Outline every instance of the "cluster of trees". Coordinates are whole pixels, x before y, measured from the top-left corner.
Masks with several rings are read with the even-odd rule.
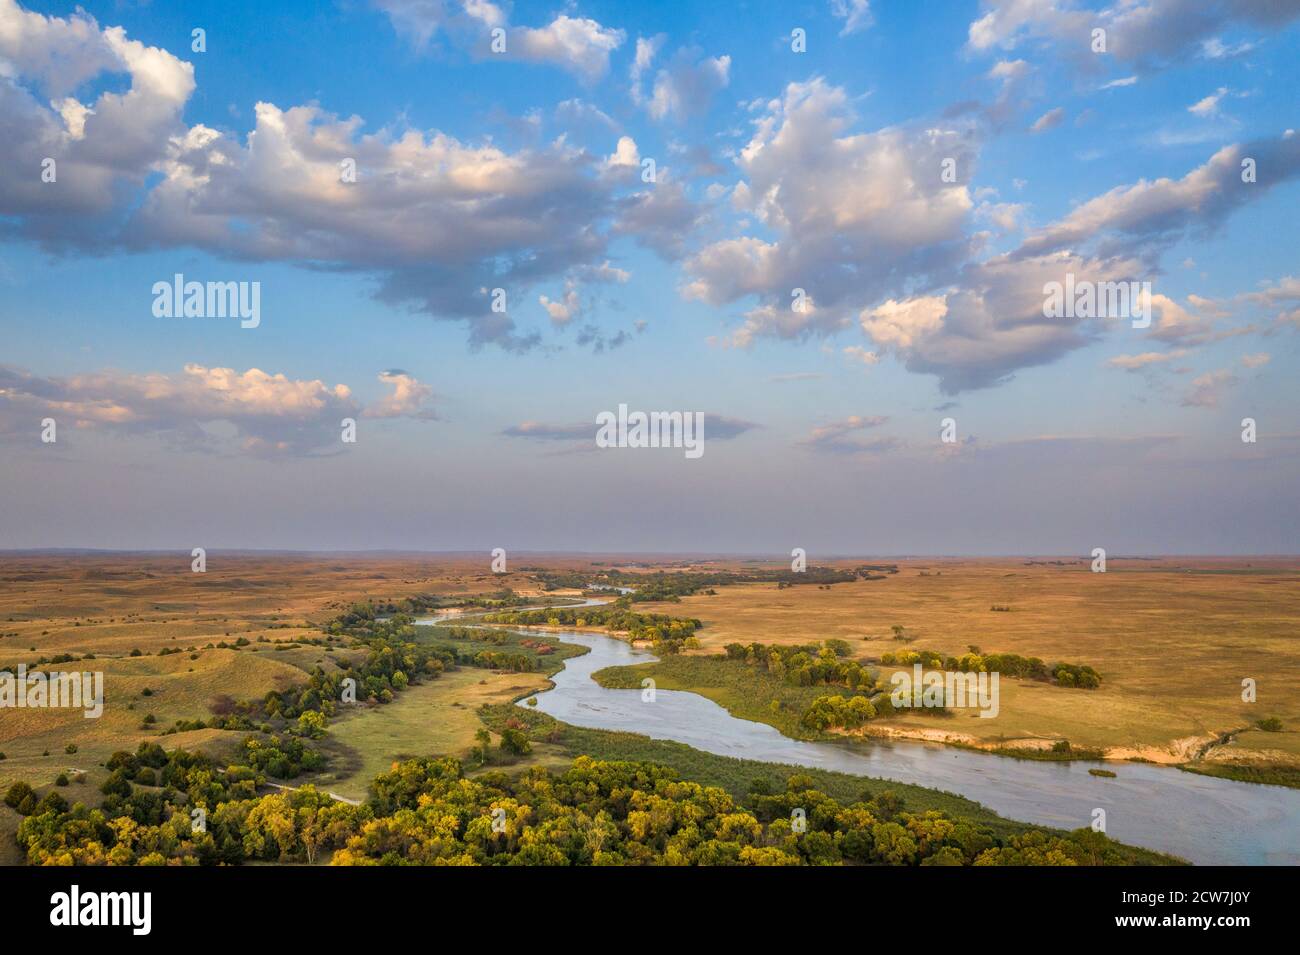
[[[136,753],[118,752],[105,764],[112,772],[103,787],[105,797],[100,807],[90,808],[79,802],[71,805],[55,792],[33,805],[24,798],[17,808],[24,814],[16,838],[31,865],[193,865],[238,864],[246,861],[313,862],[320,852],[338,848],[372,816],[371,808],[340,803],[308,787],[288,793],[259,796],[255,793],[263,777],[250,765],[219,767],[203,754],[177,750],[169,754],[156,744],[142,743]]]
[[[761,667],[779,678],[797,686],[838,685],[855,691],[872,689],[875,685],[875,674],[859,662],[848,658],[852,647],[844,640],[830,639],[819,643],[793,646],[731,643],[724,647],[726,658]]]
[[[937,652],[922,649],[912,650],[889,651],[881,654],[881,665],[911,666],[919,662],[924,667],[932,669],[945,669],[945,657]]]
[[[525,653],[484,649],[476,652],[468,651],[458,654],[457,662],[464,665],[496,670],[506,670],[512,672],[533,672],[536,668],[536,663],[533,657]]]
[[[626,605],[616,601],[613,605],[590,607],[556,607],[525,611],[510,611],[487,614],[483,618],[484,622],[523,626],[589,626],[627,633],[632,640],[648,640],[661,652],[674,653],[684,648],[694,648],[699,645],[693,634],[703,625],[699,619],[671,617],[663,614],[641,613],[629,610]]]
[[[838,569],[812,566],[798,573],[785,567],[738,572],[728,571],[658,571],[650,573],[633,573],[620,570],[593,572],[537,573],[544,590],[565,589],[584,589],[595,586],[632,588],[633,592],[619,599],[624,602],[679,602],[682,597],[711,592],[719,586],[747,583],[775,582],[783,587],[801,584],[824,585],[851,582],[859,577],[870,580],[883,579],[886,574],[897,573],[897,565],[863,565],[853,569]]]
[[[524,597],[517,594],[510,588],[504,588],[500,591],[490,594],[463,597],[455,602],[454,606],[464,608],[479,608],[490,609],[523,605],[532,602],[532,598]]]
[[[332,859],[335,864],[597,865],[644,864],[761,865],[856,864],[923,865],[1071,865],[1124,860],[1103,835],[1085,829],[1062,838],[1030,829],[1002,839],[988,829],[935,812],[909,813],[889,794],[845,805],[817,790],[807,776],[791,776],[783,793],[751,792],[747,809],[724,790],[681,780],[670,769],[646,763],[606,762],[580,756],[562,775],[535,768],[517,778],[491,772],[467,781],[455,759],[407,761],[376,780],[371,804],[374,814]]]
[[[1101,675],[1090,666],[1065,663],[1047,664],[1040,658],[1022,656],[1012,653],[983,653],[974,647],[960,656],[946,656],[930,650],[918,649],[887,652],[881,655],[881,665],[911,666],[918,663],[927,668],[966,672],[996,672],[1006,676],[1054,682],[1061,686],[1094,689],[1101,684]]]
[[[1091,666],[1062,663],[1057,663],[1052,666],[1052,675],[1056,683],[1061,686],[1094,689],[1101,684],[1101,676]]]
[[[564,571],[560,572],[548,571],[541,568],[525,567],[521,571],[534,574],[544,592],[548,592],[560,589],[569,590],[583,590],[595,584],[613,585],[608,580],[610,574],[603,572],[590,573],[578,571]]]
[[[824,731],[831,728],[857,728],[876,716],[878,711],[871,698],[859,695],[851,696],[829,695],[817,697],[801,717],[801,724],[806,728],[817,731]]]
[[[25,814],[16,836],[30,863],[64,865],[216,865],[255,861],[312,863],[332,852],[332,864],[597,865],[646,864],[768,865],[847,864],[928,865],[1062,865],[1123,863],[1129,860],[1101,834],[1085,829],[1060,837],[1029,828],[1007,836],[936,811],[911,813],[889,792],[845,804],[817,790],[809,776],[792,775],[781,793],[757,784],[742,805],[726,791],[679,779],[671,769],[648,763],[599,761],[583,756],[558,775],[538,767],[514,778],[496,770],[467,779],[455,758],[408,760],[374,779],[369,800],[359,807],[337,802],[310,787],[257,797],[260,775],[251,765],[218,768],[204,755],[143,744],[138,752],[114,754],[103,806],[92,809],[52,793],[38,801],[26,784],[14,784],[5,800]],[[511,726],[510,750],[527,751],[526,731]]]
[[[245,740],[243,750],[247,764],[258,772],[280,779],[293,779],[304,771],[311,772],[321,768],[325,760],[319,752],[305,744],[300,738],[273,735],[266,741],[254,736]],[[318,713],[307,711],[299,718],[304,735],[318,736],[323,727],[323,722]]]
[[[306,684],[281,691],[270,691],[261,702],[261,712],[267,716],[295,720],[308,711],[315,711],[325,720],[333,715],[342,696],[343,680],[350,678],[356,681],[356,702],[390,703],[396,694],[410,684],[437,677],[457,662],[457,654],[451,647],[414,643],[415,629],[406,615],[398,615],[386,620],[376,620],[371,616],[348,631],[355,640],[354,645],[368,649],[367,657],[356,666],[344,658],[338,661],[339,669],[327,672],[318,666],[312,670]]]
[[[173,725],[163,732],[163,736],[208,728],[235,731],[254,731],[260,728],[247,715],[237,714],[226,716],[215,716],[207,720],[201,719],[177,719]]]
[[[448,626],[440,625],[433,631],[440,636],[457,641],[474,641],[502,645],[510,641],[512,635],[507,631],[491,628],[459,626]]]
[[[450,605],[444,597],[431,594],[419,594],[396,601],[356,603],[333,621],[340,626],[340,631],[355,627],[366,625],[381,616],[411,616],[424,615]]]

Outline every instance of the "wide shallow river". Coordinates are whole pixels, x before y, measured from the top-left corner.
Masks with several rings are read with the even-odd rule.
[[[657,690],[653,702],[643,702],[640,689],[604,689],[590,677],[595,671],[611,666],[653,662],[657,657],[620,640],[594,632],[546,631],[547,636],[589,647],[590,653],[569,659],[553,679],[555,688],[537,694],[537,709],[576,726],[634,732],[653,738],[674,740],[714,754],[897,780],[972,798],[1007,818],[1066,829],[1089,826],[1094,808],[1106,810],[1107,834],[1119,841],[1167,852],[1198,864],[1300,864],[1300,791],[1223,780],[1147,764],[1109,763],[1118,778],[1096,778],[1086,771],[1098,763],[1064,763],[1014,759],[919,742],[826,743],[791,740],[769,725],[736,718],[711,700],[691,692]],[[418,621],[426,624],[449,619],[441,617]]]

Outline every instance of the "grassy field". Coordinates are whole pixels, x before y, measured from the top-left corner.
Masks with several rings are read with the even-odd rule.
[[[1004,679],[999,718],[985,721],[961,711],[946,719],[912,716],[883,721],[872,729],[1011,749],[1066,738],[1077,748],[1106,748],[1112,756],[1182,762],[1208,746],[1196,769],[1265,782],[1292,782],[1300,771],[1300,703],[1285,692],[1300,681],[1300,561],[1248,560],[1112,561],[1107,575],[1090,574],[1084,562],[901,561],[894,576],[825,587],[754,584],[716,587],[716,593],[635,608],[703,619],[702,650],[656,666],[660,687],[702,691],[744,718],[763,720],[799,736],[798,715],[821,690],[782,685],[764,673],[709,658],[727,642],[804,643],[836,636],[851,642],[855,656],[871,659],[906,646],[959,654],[969,646],[1092,665],[1105,679],[1096,692]],[[329,667],[354,652],[300,643],[323,635],[319,627],[356,601],[398,599],[416,594],[469,595],[496,592],[504,584],[529,597],[539,594],[538,581],[520,569],[503,579],[487,572],[487,557],[209,554],[207,574],[191,574],[188,554],[106,555],[0,554],[0,668],[65,653],[95,658],[57,666],[105,673],[106,709],[99,720],[58,709],[0,710],[0,788],[20,778],[44,789],[62,772],[74,779],[66,795],[94,805],[108,755],[147,740],[232,754],[245,734],[210,730],[160,736],[176,719],[205,719],[226,699],[254,699],[301,682],[313,666]],[[464,754],[473,744],[481,707],[491,711],[538,687],[572,649],[557,645],[557,653],[534,657],[540,672],[518,675],[465,667],[403,693],[390,705],[355,711],[334,721],[321,745],[332,761],[316,782],[345,796],[361,797],[372,777],[405,755]],[[663,760],[684,774],[743,793],[756,776],[791,770],[708,756],[674,744],[568,727],[511,767],[560,766],[574,754]],[[591,572],[620,562],[539,556],[514,566]],[[666,560],[622,564],[629,569],[738,569],[741,562]],[[975,813],[963,800],[916,788],[908,804]],[[0,862],[5,862],[17,816],[0,806]],[[874,783],[830,774],[820,784],[839,795]],[[1241,678],[1258,680],[1259,703],[1240,702]],[[1284,732],[1270,733],[1247,727],[1269,715],[1283,720]],[[636,669],[604,672],[604,681],[640,681]],[[418,639],[445,642],[435,630],[421,629]],[[461,649],[492,649],[495,645],[461,641]],[[243,638],[241,649],[218,648]]]
[[[1008,652],[1094,666],[1104,677],[1103,687],[1088,692],[1028,681],[1002,680],[1000,716],[982,720],[971,711],[959,712],[937,729],[931,717],[909,715],[872,725],[908,736],[958,739],[981,746],[1035,746],[1066,738],[1076,746],[1106,750],[1112,757],[1181,763],[1207,748],[1208,762],[1251,760],[1270,765],[1300,764],[1300,700],[1288,690],[1300,683],[1300,561],[1276,559],[1111,560],[1105,574],[1092,574],[1085,560],[1046,563],[1011,560],[901,561],[898,573],[881,580],[836,584],[827,589],[756,584],[717,588],[716,595],[686,597],[678,603],[638,604],[639,609],[701,618],[701,654],[716,653],[729,642],[806,643],[833,637],[851,641],[856,656],[876,660],[883,652],[911,647],[958,655],[974,644],[986,652]],[[1274,715],[1287,727],[1283,733],[1248,733],[1228,746],[1214,746],[1218,737]],[[1241,702],[1241,680],[1248,677],[1257,681],[1258,703]],[[706,686],[703,691],[724,703],[726,693]],[[895,639],[892,626],[903,626],[904,641]]]
[[[472,594],[498,590],[502,580],[487,573],[486,560],[392,558],[289,555],[209,554],[206,574],[191,573],[189,554],[0,555],[0,669],[64,654],[95,659],[52,665],[49,669],[102,671],[106,703],[101,718],[87,720],[78,709],[4,709],[0,715],[0,786],[21,778],[35,785],[50,783],[61,771],[90,771],[117,749],[133,749],[179,720],[207,718],[221,699],[256,699],[303,681],[312,666],[331,667],[333,657],[351,652],[294,643],[323,635],[317,627],[357,601],[397,599],[417,593]],[[250,642],[238,650],[215,647],[243,638]],[[153,730],[141,726],[146,713],[157,719]],[[69,744],[77,746],[76,754],[64,753]]]
[[[657,663],[605,668],[592,675],[600,685],[611,688],[639,689],[645,676],[653,677],[659,689],[693,691],[709,697],[740,718],[771,724],[787,736],[810,739],[818,736],[799,725],[800,717],[814,699],[833,691],[823,687],[798,687],[773,677],[766,670],[714,657],[677,655],[668,657]]]
[[[294,783],[308,782],[350,798],[365,798],[370,781],[378,774],[388,771],[394,762],[418,756],[463,755],[474,745],[475,732],[482,728],[477,709],[484,704],[507,702],[547,685],[543,675],[506,673],[465,667],[404,691],[390,704],[354,710],[333,721],[320,748],[331,756],[329,771]]]

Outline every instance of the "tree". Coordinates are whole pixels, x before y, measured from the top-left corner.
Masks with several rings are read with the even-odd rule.
[[[19,781],[12,784],[8,790],[4,798],[5,804],[15,809],[22,804],[27,797],[32,796],[34,801],[34,792],[31,786],[27,782]]]
[[[500,749],[513,755],[523,755],[531,752],[531,744],[526,733],[519,729],[508,727],[501,732]]]
[[[310,738],[317,738],[324,734],[326,723],[324,715],[316,710],[306,710],[298,717],[298,730],[301,734]]]

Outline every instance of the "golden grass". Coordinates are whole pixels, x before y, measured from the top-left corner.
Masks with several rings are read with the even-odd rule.
[[[896,576],[818,589],[814,586],[739,585],[671,604],[639,604],[638,609],[701,617],[703,652],[715,652],[727,642],[801,643],[835,637],[850,641],[857,655],[874,659],[886,651],[911,645],[958,655],[969,646],[1091,665],[1104,675],[1102,689],[1082,691],[1003,680],[1000,717],[984,721],[965,711],[945,719],[909,715],[872,728],[1016,745],[1066,738],[1077,747],[1109,749],[1113,755],[1181,761],[1220,735],[1271,715],[1284,720],[1285,733],[1249,732],[1210,753],[1210,759],[1300,760],[1300,702],[1286,692],[1300,681],[1300,559],[1111,559],[1107,575],[1092,574],[1078,558],[1055,565],[1017,560],[906,560]],[[152,737],[171,747],[178,738],[156,736],[177,719],[207,718],[214,698],[254,699],[304,678],[304,672],[339,658],[317,646],[277,647],[321,634],[316,628],[356,601],[396,599],[418,593],[485,593],[507,584],[524,593],[535,588],[522,566],[589,571],[618,561],[533,555],[511,562],[515,572],[503,580],[488,573],[488,557],[209,554],[207,574],[191,574],[189,554],[0,555],[0,667],[61,653],[95,654],[98,659],[60,667],[105,671],[108,704],[101,720],[84,720],[78,712],[11,710],[0,712],[0,786],[15,778],[48,783],[63,769],[92,770],[111,753]],[[464,752],[479,725],[473,709],[531,677],[493,675],[486,691],[447,678],[401,696],[396,704],[338,722],[331,730],[370,767],[386,768],[392,755]],[[738,568],[754,562],[661,560],[666,569]],[[1242,677],[1258,681],[1259,702],[1249,706],[1239,700]],[[239,651],[201,648],[241,637],[253,642]],[[159,719],[154,733],[139,728],[147,711]],[[893,624],[905,626],[909,643],[893,640]],[[157,657],[162,648],[182,648],[181,653]],[[367,731],[363,718],[385,728]]]
[[[833,638],[849,640],[857,655],[877,659],[886,651],[915,646],[958,655],[974,644],[986,652],[1007,652],[1093,666],[1104,675],[1103,687],[1094,691],[1071,690],[1027,681],[1002,680],[1000,717],[982,720],[969,711],[945,718],[912,715],[872,725],[919,734],[969,736],[989,744],[1068,738],[1074,746],[1114,750],[1114,755],[1182,761],[1221,734],[1267,716],[1279,716],[1290,730],[1300,726],[1300,701],[1288,690],[1300,684],[1300,561],[1293,559],[1110,560],[1107,574],[1093,574],[1084,560],[1053,566],[1014,560],[902,561],[899,573],[884,580],[837,584],[827,590],[805,585],[782,589],[766,584],[719,588],[716,595],[685,598],[678,604],[643,604],[644,609],[701,618],[707,626],[698,633],[705,652],[716,652],[727,642],[801,643]],[[1246,740],[1276,752],[1295,752],[1292,732],[1251,735]],[[1241,702],[1241,679],[1256,679],[1260,698],[1254,705]],[[895,640],[890,627],[905,626],[908,643]],[[1011,612],[992,612],[992,605],[1011,606]]]
[[[394,762],[420,756],[464,755],[475,743],[475,733],[484,727],[476,712],[482,704],[508,702],[527,692],[537,691],[549,683],[542,674],[516,674],[470,668],[447,672],[439,678],[407,689],[390,704],[357,709],[333,721],[324,748],[332,754],[331,769],[310,779],[317,786],[350,798],[364,798],[372,778],[389,770]]]

